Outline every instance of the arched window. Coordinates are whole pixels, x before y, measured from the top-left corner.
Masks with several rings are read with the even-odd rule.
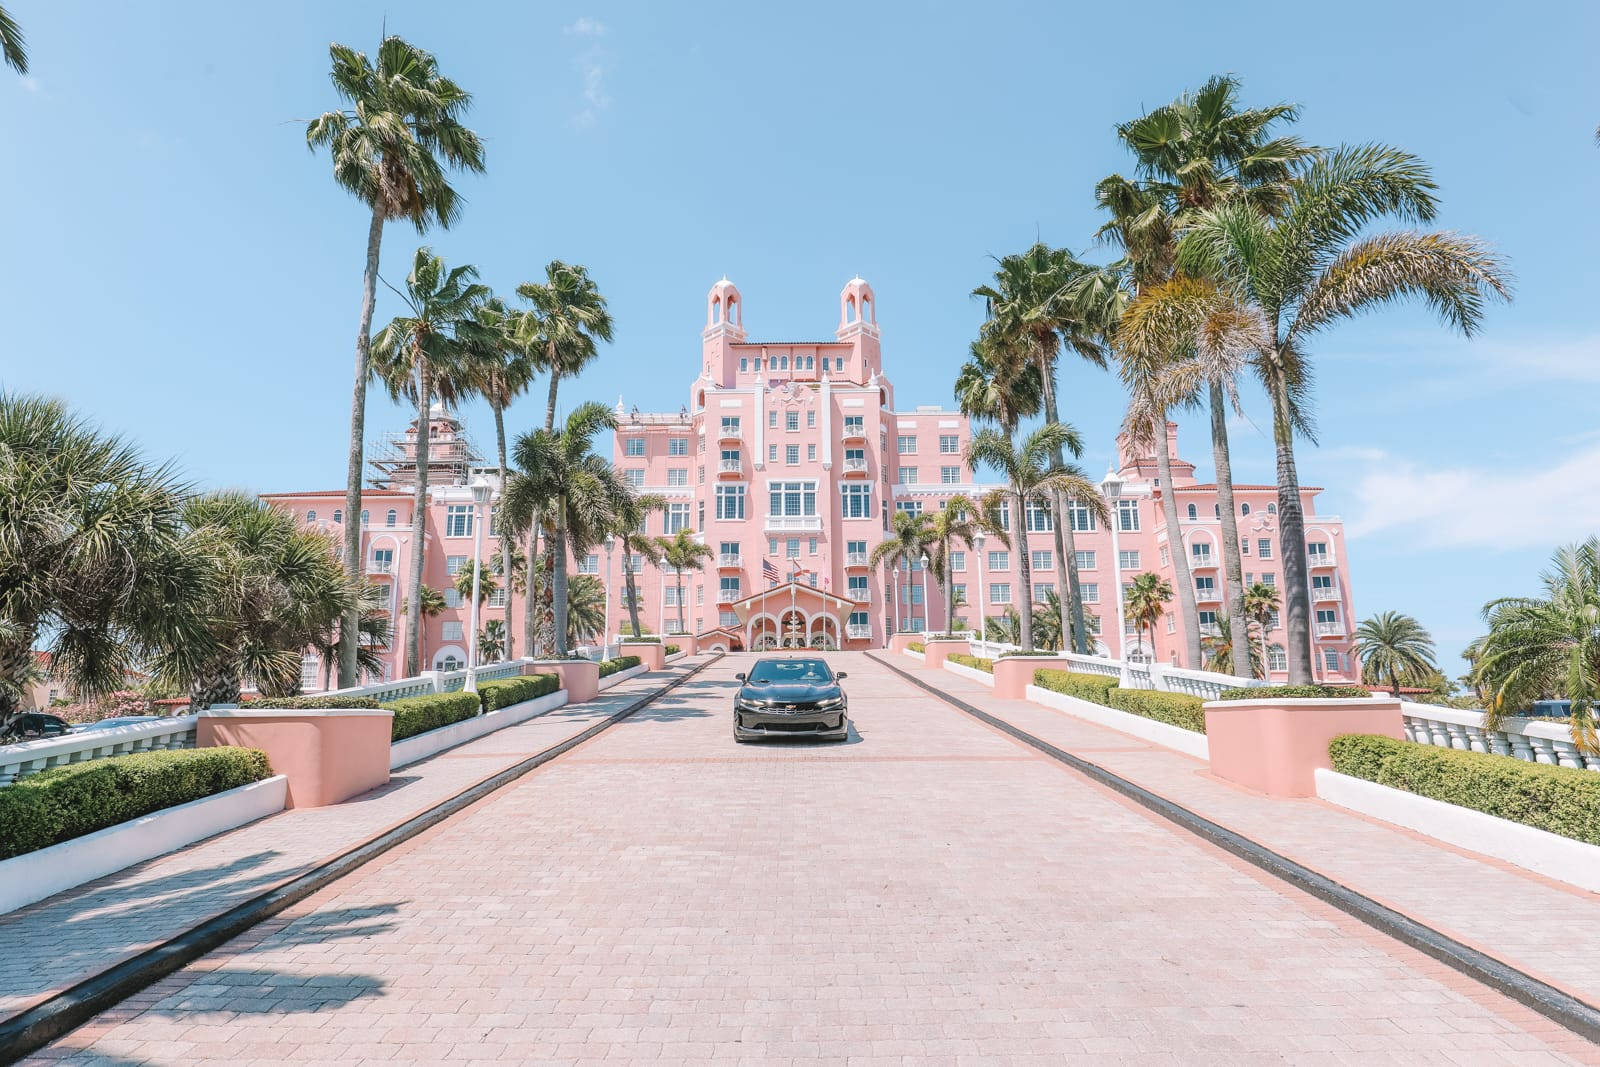
[[[1191,520],[1196,520],[1198,514],[1196,505],[1192,503],[1187,506],[1187,518]]]
[[[462,661],[452,654],[445,656],[438,661],[435,669],[441,671],[447,672],[456,671],[462,669],[463,665]]]
[[[342,523],[342,509],[335,509],[332,514],[332,522],[336,524]]]
[[[1214,517],[1220,519],[1220,506],[1214,504],[1213,511],[1214,509]]]
[[[386,525],[389,527],[393,527],[397,525],[397,513],[396,509],[388,509],[386,516]]]
[[[370,512],[366,509],[362,509],[360,516],[360,522],[363,527],[368,526],[370,521]]]
[[[308,510],[306,514],[306,519],[307,523],[313,523],[317,521],[317,514],[315,510]]]
[[[1283,646],[1275,644],[1269,647],[1267,668],[1271,671],[1283,671],[1287,669],[1286,654]]]
[[[806,356],[806,369],[811,370],[815,367],[815,356]]]
[[[1277,512],[1276,503],[1269,503],[1267,507],[1268,514],[1276,514]]]
[[[1247,503],[1241,503],[1240,510],[1242,516],[1248,516],[1250,513],[1250,505]]]

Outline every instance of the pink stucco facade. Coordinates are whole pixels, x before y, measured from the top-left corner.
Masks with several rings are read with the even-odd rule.
[[[831,337],[804,341],[753,341],[747,334],[743,294],[725,279],[709,291],[698,366],[677,411],[647,412],[619,397],[612,461],[638,489],[665,497],[668,507],[648,520],[652,535],[692,529],[715,553],[706,569],[683,577],[687,631],[753,647],[788,633],[846,648],[883,647],[895,631],[945,629],[943,592],[930,575],[867,565],[895,510],[937,511],[955,493],[978,495],[996,486],[964,460],[972,430],[966,416],[934,406],[900,409],[884,361],[875,292],[857,277],[840,292],[838,321]],[[1108,530],[1093,521],[1075,532],[1087,609],[1099,618],[1101,649],[1119,655],[1112,590],[1146,570],[1174,579],[1170,545],[1179,540],[1193,568],[1203,628],[1226,616],[1215,487],[1195,481],[1193,465],[1179,455],[1174,425],[1170,452],[1181,527],[1175,536],[1163,520],[1154,457],[1118,444],[1118,467],[1124,483],[1116,559]],[[1054,534],[1048,514],[1033,515],[1026,541],[1033,563],[1033,598],[1019,587],[1015,516],[1005,515],[1014,543],[960,551],[952,578],[966,604],[956,614],[970,626],[1041,596],[1055,586]],[[1351,591],[1343,524],[1315,511],[1316,488],[1302,491],[1311,567],[1318,677],[1353,678]],[[452,584],[451,570],[472,559],[469,475],[482,466],[454,417],[436,408],[431,444],[457,464],[444,471],[432,464],[425,583],[441,590]],[[371,490],[361,531],[370,576],[386,586],[403,583],[412,547],[405,450],[414,428],[399,436],[381,471],[390,488]],[[1235,491],[1246,581],[1282,582],[1275,488],[1266,484],[1239,484]],[[636,571],[643,619],[656,634],[677,630],[676,577],[641,562]],[[429,666],[465,661],[467,607],[453,605],[424,626]],[[572,570],[603,576],[615,633],[625,617],[621,554],[600,549],[572,561]],[[342,491],[270,496],[314,523],[344,526]],[[1184,642],[1175,599],[1147,651],[1166,663],[1181,662]],[[750,599],[773,588],[772,571],[821,595]],[[1268,637],[1273,676],[1283,677],[1283,628],[1275,624]],[[402,634],[397,633],[390,674],[398,675]],[[484,615],[502,618],[507,608],[497,596]],[[520,634],[520,607],[513,605],[512,632]],[[402,589],[391,596],[397,618]],[[486,530],[484,555],[494,551]]]

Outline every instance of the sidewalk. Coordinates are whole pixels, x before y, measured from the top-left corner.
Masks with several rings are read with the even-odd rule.
[[[1031,702],[996,698],[989,687],[940,668],[927,669],[909,657],[883,654],[885,661],[937,684],[939,689],[1035,736],[1249,838],[1364,895],[1595,1006],[1600,1003],[1600,897],[1541,876],[1341,809],[1318,799],[1278,799],[1252,793],[1212,777],[1205,762]]]
[[[340,805],[286,811],[54,896],[0,918],[0,1019],[8,1018],[137,953],[166,940],[371,839],[508,768],[579,733],[698,665],[705,657],[689,657],[658,672],[631,677],[587,703],[563,707],[397,770],[386,787]]]

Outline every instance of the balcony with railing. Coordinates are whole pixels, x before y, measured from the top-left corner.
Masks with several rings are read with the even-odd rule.
[[[851,639],[867,639],[871,637],[871,628],[870,624],[851,624],[846,626],[846,636]]]
[[[1307,553],[1308,566],[1312,568],[1323,568],[1335,566],[1335,555],[1329,551]]]
[[[723,553],[719,555],[718,565],[720,569],[740,569],[742,566],[742,559],[739,553]]]
[[[744,594],[738,589],[719,589],[716,594],[716,603],[720,605],[732,604],[743,598]]]
[[[720,459],[718,469],[719,477],[737,477],[743,474],[743,464],[740,458]]]
[[[730,427],[725,425],[720,429],[718,437],[719,442],[724,443],[742,443],[741,429],[737,426]]]
[[[1210,551],[1199,553],[1191,553],[1190,562],[1191,569],[1204,569],[1213,568],[1217,565],[1214,556]]]
[[[1338,601],[1340,598],[1340,590],[1336,587],[1328,586],[1326,587],[1314,587],[1312,590],[1312,599],[1319,602]]]
[[[868,470],[867,462],[864,458],[848,457],[842,461],[841,468],[843,473],[847,475],[865,475]]]
[[[1197,603],[1216,603],[1222,601],[1221,593],[1219,588],[1214,586],[1196,586],[1196,599]]]
[[[765,520],[765,529],[769,531],[792,532],[815,532],[821,530],[821,517],[817,515],[768,515]]]
[[[394,563],[392,559],[369,559],[366,565],[366,574],[374,576],[388,576],[394,574]]]
[[[1220,637],[1221,633],[1221,628],[1219,623],[1199,623],[1199,631],[1202,636],[1215,637]]]
[[[846,442],[866,440],[866,433],[864,423],[859,424],[846,421],[844,425],[841,439]]]
[[[870,567],[870,555],[866,552],[851,552],[846,555],[845,564],[847,568],[866,568]]]
[[[1337,621],[1316,621],[1315,626],[1315,632],[1318,637],[1341,636],[1345,633],[1344,623]]]

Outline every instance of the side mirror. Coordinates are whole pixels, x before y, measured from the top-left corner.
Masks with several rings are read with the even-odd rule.
[[[736,680],[743,682],[746,680],[746,675],[744,672],[740,672],[735,675]]]
[[[835,674],[836,681],[841,681],[847,678],[848,676],[846,672],[839,672]]]

